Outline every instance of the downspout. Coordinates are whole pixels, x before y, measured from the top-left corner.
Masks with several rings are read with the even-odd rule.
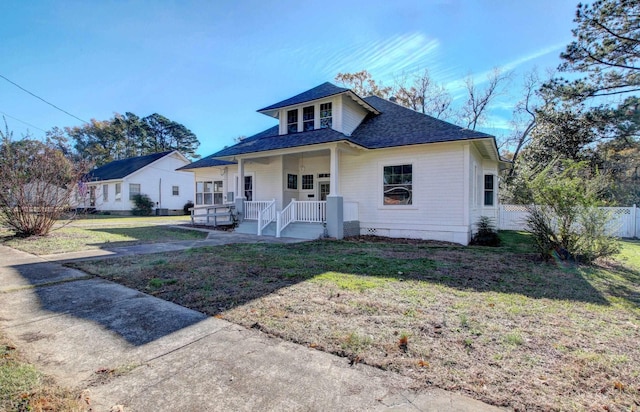
[[[162,198],[161,187],[161,183],[162,179],[160,177],[159,182],[159,189],[158,204],[158,208],[161,208],[162,206]]]

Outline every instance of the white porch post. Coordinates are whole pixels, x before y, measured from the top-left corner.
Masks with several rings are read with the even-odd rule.
[[[339,165],[339,151],[337,145],[335,145],[330,148],[330,193],[327,197],[326,212],[326,224],[328,236],[338,239],[342,239],[344,236],[343,207],[343,198],[339,193],[338,187]]]
[[[244,220],[244,203],[245,199],[244,194],[244,163],[242,159],[237,159],[238,171],[237,173],[238,179],[237,185],[238,195],[235,199],[235,207],[237,214],[238,221],[241,222]]]
[[[336,145],[330,148],[330,196],[339,196],[338,184],[339,164],[339,151]]]

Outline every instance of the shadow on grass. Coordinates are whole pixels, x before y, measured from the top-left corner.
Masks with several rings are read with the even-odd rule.
[[[357,290],[397,281],[430,283],[468,292],[493,292],[524,295],[528,297],[585,302],[601,305],[610,305],[609,298],[602,293],[637,303],[634,290],[625,290],[623,283],[614,283],[609,289],[599,289],[574,266],[566,267],[537,261],[534,254],[526,253],[513,253],[508,247],[495,249],[432,245],[353,241],[317,241],[287,245],[265,244],[240,244],[200,248],[177,253],[124,257],[107,261],[78,262],[75,267],[190,308],[214,315],[296,284],[316,278],[331,279],[340,288]]]

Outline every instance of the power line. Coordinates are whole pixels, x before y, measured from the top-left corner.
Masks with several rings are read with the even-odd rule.
[[[76,119],[88,124],[89,122],[86,121],[64,110],[52,103],[51,103],[37,95],[24,88],[1,74],[0,73],[0,77],[27,93],[49,105],[62,112]]]
[[[24,124],[31,127],[46,133],[46,131],[36,126],[17,118],[6,113],[7,112],[0,111],[1,114],[5,116],[15,120]]]

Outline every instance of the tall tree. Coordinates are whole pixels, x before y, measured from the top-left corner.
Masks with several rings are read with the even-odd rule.
[[[547,86],[555,89],[565,98],[583,100],[587,98],[636,92],[640,90],[640,66],[638,62],[640,55],[640,0],[597,0],[592,5],[578,4],[574,21],[578,26],[572,30],[575,40],[569,44],[561,56],[564,62],[559,69],[565,72],[577,72],[587,76],[576,80],[557,79]]]
[[[186,156],[192,158],[198,158],[196,151],[199,145],[196,135],[183,125],[156,113],[144,118],[139,117],[132,113],[128,112],[123,115],[116,113],[113,119],[102,121],[92,119],[91,123],[76,127],[65,128],[66,137],[61,135],[59,130],[52,130],[48,134],[56,142],[64,146],[67,138],[74,143],[75,154],[80,158],[90,161],[98,167],[115,160],[172,150],[178,150]]]

